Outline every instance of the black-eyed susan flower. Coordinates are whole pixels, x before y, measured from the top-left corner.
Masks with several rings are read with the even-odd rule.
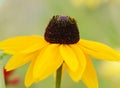
[[[8,71],[15,69],[29,62],[30,62],[30,65],[26,74],[25,80],[25,84],[28,88],[32,83],[36,82],[41,81],[46,78],[50,75],[55,72],[59,69],[61,68],[62,69],[66,68],[70,76],[73,80],[73,81],[77,82],[81,80],[85,83],[88,88],[98,88],[98,81],[95,69],[89,57],[89,56],[93,56],[95,58],[103,60],[117,61],[120,60],[120,54],[116,51],[104,44],[98,43],[98,42],[81,39],[80,38],[78,28],[75,20],[74,19],[67,16],[54,16],[48,25],[45,32],[44,37],[38,36],[20,36],[12,38],[10,38],[0,42],[0,49],[5,50],[3,51],[7,53],[13,55],[8,62],[5,67]]]

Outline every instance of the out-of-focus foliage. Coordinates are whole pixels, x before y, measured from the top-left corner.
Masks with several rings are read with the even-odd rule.
[[[119,0],[73,0],[23,0],[0,0],[0,40],[10,37],[14,36],[23,35],[32,35],[36,34],[39,35],[43,35],[46,27],[49,21],[53,15],[67,15],[75,18],[78,24],[78,25],[80,32],[81,38],[99,41],[107,44],[114,48],[119,48],[120,46],[120,40],[119,42],[120,36],[120,4]],[[112,85],[116,83],[110,79],[110,80],[103,76],[100,69],[99,70],[100,63],[96,60],[94,60],[94,62],[99,78],[98,76],[100,88],[112,88],[111,84]],[[62,84],[62,88],[85,88],[84,84],[80,81],[79,83],[75,83],[70,79],[68,75],[65,74],[63,77]],[[54,80],[53,76],[52,76],[47,79],[39,83],[33,85],[31,88],[54,88],[54,84],[55,80]],[[21,77],[21,81],[23,80],[26,71],[27,65],[24,66],[16,70],[15,74],[19,75]],[[9,86],[6,88],[25,88],[23,83],[22,81],[20,85],[16,86]]]
[[[100,67],[100,71],[101,75],[102,75],[107,78],[111,79],[115,79],[117,82],[116,78],[120,80],[120,68],[119,70],[120,66],[120,62],[105,62],[105,61],[101,63]]]
[[[102,2],[105,2],[101,0],[71,0],[71,2],[73,5],[73,6],[77,7],[84,6],[84,5],[89,7],[92,8],[98,7]]]
[[[72,2],[73,6],[78,7],[82,6],[86,6],[90,8],[94,8],[98,7],[102,4],[116,3],[120,3],[120,1],[118,0],[71,0],[71,4]]]
[[[100,66],[99,67],[99,73],[103,78],[107,80],[112,80],[110,81],[111,85],[111,88],[120,88],[120,82],[119,84],[120,80],[120,68],[119,70],[120,66],[120,62],[104,62],[106,61],[102,62]]]

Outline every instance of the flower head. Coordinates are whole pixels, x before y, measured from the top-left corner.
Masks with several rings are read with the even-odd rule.
[[[63,70],[65,67],[71,78],[76,82],[80,81],[78,80],[83,80],[83,81],[86,85],[89,88],[98,88],[98,82],[96,72],[92,63],[89,57],[89,56],[93,56],[95,58],[103,60],[118,61],[120,60],[120,54],[116,51],[104,44],[98,43],[98,42],[81,39],[80,38],[77,25],[75,20],[74,19],[67,16],[54,16],[48,25],[46,29],[44,37],[38,36],[17,36],[19,37],[10,38],[0,42],[0,49],[5,50],[3,51],[7,53],[13,55],[8,62],[5,67],[8,71],[15,69],[29,62],[30,62],[30,65],[26,74],[25,80],[25,84],[28,88],[32,83],[40,81],[46,78],[53,73],[56,72],[57,69],[62,66]]]

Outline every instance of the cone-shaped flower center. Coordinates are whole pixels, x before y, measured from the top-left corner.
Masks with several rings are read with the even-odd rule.
[[[75,20],[74,19],[67,16],[60,16],[56,15],[58,16],[53,16],[53,17],[49,23],[46,29],[46,31],[44,36],[46,41],[50,42],[51,43],[67,44],[73,44],[78,42],[80,38],[79,35],[79,33],[77,25]]]

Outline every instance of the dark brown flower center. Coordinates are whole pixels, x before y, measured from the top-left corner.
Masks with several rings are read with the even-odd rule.
[[[77,26],[76,21],[72,18],[71,18],[68,16],[60,16],[56,15],[58,16],[53,16],[53,17],[49,23],[46,29],[44,36],[46,41],[50,42],[51,43],[67,44],[73,44],[78,42],[80,38],[79,35],[78,27]]]

